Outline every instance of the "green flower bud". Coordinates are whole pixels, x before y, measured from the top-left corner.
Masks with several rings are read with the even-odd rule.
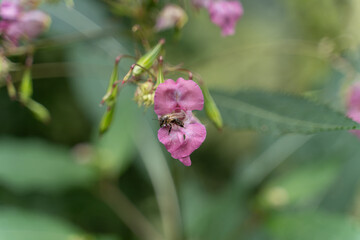
[[[159,58],[159,64],[158,71],[157,82],[155,87],[156,89],[158,85],[162,83],[164,83],[163,67],[163,59],[161,55]]]
[[[118,90],[118,89],[117,85],[114,89],[113,84],[117,81],[118,77],[118,68],[119,60],[117,59],[114,66],[113,71],[110,78],[108,88],[106,93],[102,100],[102,103],[107,102],[108,105],[112,106],[115,102]]]
[[[223,121],[219,110],[208,89],[204,84],[201,84],[200,86],[202,90],[204,97],[204,105],[205,111],[208,117],[214,124],[218,129],[222,129],[223,125]]]
[[[16,90],[14,85],[10,78],[9,77],[6,81],[7,89],[9,97],[14,100],[16,99]]]
[[[154,99],[155,91],[153,82],[149,81],[146,82],[138,85],[138,86],[135,92],[134,100],[138,103],[139,106],[143,105],[147,107],[148,107],[154,104]]]
[[[30,68],[26,68],[22,78],[19,93],[20,97],[20,101],[24,103],[27,103],[30,99],[33,93],[32,79],[31,74],[31,70]]]
[[[26,107],[32,112],[35,118],[44,123],[46,123],[50,121],[50,114],[48,110],[41,104],[29,98],[26,103]]]
[[[165,42],[164,38],[163,40],[162,38],[157,45],[147,53],[140,58],[136,63],[136,64],[141,66],[143,67],[136,66],[134,67],[133,72],[132,71],[133,76],[138,76],[144,72],[144,69],[149,69],[153,64],[155,60],[159,55],[161,51],[162,47]]]
[[[99,130],[100,134],[102,134],[106,132],[110,126],[113,119],[114,114],[115,110],[115,103],[110,107],[109,107],[103,116],[101,121],[100,123]]]

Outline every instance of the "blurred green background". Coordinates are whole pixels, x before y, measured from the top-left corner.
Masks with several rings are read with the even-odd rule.
[[[51,28],[44,38],[52,39],[52,43],[37,50],[33,69],[34,87],[34,99],[45,105],[51,113],[52,121],[47,125],[37,122],[27,109],[9,99],[5,87],[0,88],[0,240],[107,240],[152,239],[181,240],[230,240],[234,239],[257,240],[345,240],[360,239],[360,173],[360,151],[358,138],[345,131],[328,132],[311,135],[290,134],[281,136],[226,128],[219,132],[199,113],[208,133],[205,143],[192,154],[193,165],[187,168],[172,158],[156,138],[158,124],[153,110],[140,108],[132,101],[134,88],[125,88],[119,95],[116,114],[112,127],[104,136],[98,137],[98,124],[105,109],[98,106],[106,90],[115,57],[120,54],[134,55],[139,46],[131,37],[130,29],[133,23],[129,18],[116,16],[106,1],[86,0],[75,0],[75,8],[67,8],[64,3],[42,5],[42,9],[53,17]],[[183,63],[185,67],[201,75],[211,89],[233,92],[245,89],[257,89],[298,94],[323,102],[340,112],[344,112],[346,87],[357,78],[360,67],[358,46],[360,42],[360,1],[353,0],[242,0],[245,12],[236,29],[236,35],[226,38],[221,37],[219,28],[211,23],[205,10],[195,11],[187,1],[181,1],[189,16],[189,21],[177,39],[170,30],[157,35],[167,39],[165,60],[173,64]],[[124,59],[120,64],[123,76],[133,62]],[[159,1],[163,4],[171,1]],[[181,75],[169,75],[174,78]]]

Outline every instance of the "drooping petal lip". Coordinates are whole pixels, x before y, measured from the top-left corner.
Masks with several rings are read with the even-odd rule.
[[[206,130],[205,126],[200,123],[196,122],[195,123],[191,123],[184,126],[183,128],[179,127],[174,128],[169,134],[168,128],[160,128],[158,131],[158,138],[161,143],[163,143],[167,150],[171,155],[174,158],[179,160],[187,157],[191,155],[195,150],[199,148],[204,141],[206,137]]]

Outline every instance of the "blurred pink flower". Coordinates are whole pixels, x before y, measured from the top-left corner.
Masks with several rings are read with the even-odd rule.
[[[232,35],[235,33],[235,29],[237,21],[238,21],[243,14],[243,8],[240,2],[236,0],[231,1],[221,0],[219,1],[213,1],[209,4],[208,9],[210,16],[212,22],[220,27],[222,31],[222,35],[225,36]]]
[[[205,126],[201,124],[199,120],[192,114],[192,110],[202,110],[204,103],[204,98],[200,88],[193,80],[184,80],[183,78],[179,78],[176,82],[170,79],[159,85],[156,90],[154,100],[154,109],[160,120],[167,116],[175,116],[177,123],[172,122],[168,125],[163,125],[158,132],[158,140],[165,145],[166,149],[170,152],[172,157],[181,161],[186,166],[191,166],[190,154],[201,146],[206,137],[206,131]]]
[[[49,16],[43,12],[39,10],[34,10],[26,12],[20,17],[19,21],[19,25],[20,23],[22,29],[22,33],[25,37],[29,39],[33,39],[35,38],[45,30],[49,25],[51,20]]]
[[[354,121],[360,123],[360,81],[356,82],[351,86],[350,86],[348,95],[347,104],[347,116],[353,120]],[[350,130],[350,132],[360,137],[360,130]]]
[[[0,32],[4,38],[10,40],[13,44],[18,45],[18,41],[22,38],[27,40],[31,40],[35,38],[45,30],[49,25],[51,20],[48,15],[39,10],[35,10],[25,11],[19,1],[15,0],[7,0],[2,2],[0,6]]]
[[[22,8],[19,1],[11,0],[3,0],[5,1],[1,2],[0,9],[0,13],[1,19],[6,20],[16,20],[19,16],[22,10]]]

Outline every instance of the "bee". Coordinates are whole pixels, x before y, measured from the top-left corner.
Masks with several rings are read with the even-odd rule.
[[[162,115],[159,119],[160,127],[169,127],[168,135],[171,131],[174,125],[181,126],[179,127],[184,127],[184,121],[186,116],[184,111],[180,111],[182,112],[178,112]]]

